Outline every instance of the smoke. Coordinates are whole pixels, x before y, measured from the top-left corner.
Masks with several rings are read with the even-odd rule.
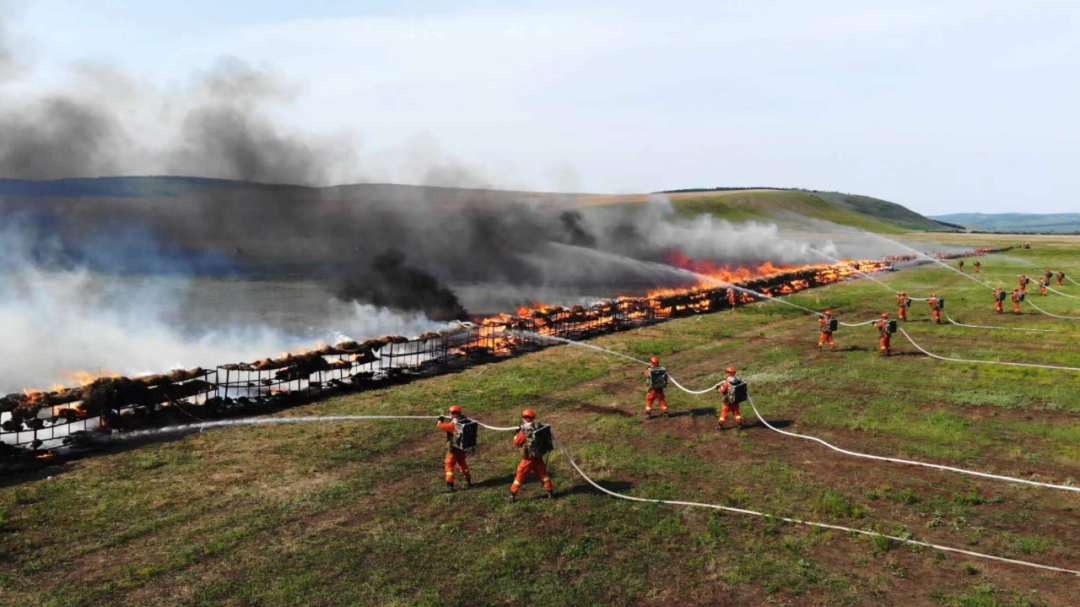
[[[421,270],[406,264],[405,255],[396,249],[391,249],[372,258],[369,271],[356,275],[349,275],[350,280],[339,288],[339,297],[348,300],[367,301],[374,305],[400,310],[417,311],[434,320],[465,320],[468,314],[454,293],[439,283],[437,279]]]

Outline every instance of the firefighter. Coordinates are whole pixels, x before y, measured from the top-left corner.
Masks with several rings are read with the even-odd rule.
[[[981,269],[981,265],[980,261],[976,260],[973,265],[974,269],[974,274],[979,274]]]
[[[1040,296],[1047,296],[1047,290],[1049,286],[1050,282],[1050,278],[1044,277],[1039,281],[1040,287]]]
[[[931,297],[928,301],[928,303],[932,311],[933,316],[935,324],[941,324],[941,306],[940,301],[937,294],[933,293]]]
[[[1059,286],[1063,286],[1063,281],[1065,277],[1066,276],[1064,271],[1063,271],[1058,270],[1056,274],[1056,279]]]
[[[660,359],[654,356],[650,360],[650,368],[642,373],[646,376],[646,382],[648,389],[646,396],[646,404],[645,415],[646,419],[652,419],[653,402],[658,399],[660,403],[662,417],[668,417],[669,412],[664,391],[668,382],[668,376],[665,368],[660,366]]]
[[[1018,288],[1014,288],[1011,298],[1013,305],[1013,312],[1016,314],[1021,314],[1020,305],[1022,299],[1023,292]]]
[[[726,292],[726,297],[733,310],[736,306],[737,301],[736,297],[736,293],[734,289],[729,287]]]
[[[1024,293],[1028,292],[1027,291],[1027,287],[1029,280],[1026,274],[1022,274],[1019,278],[1019,282],[1020,286],[1019,290]]]
[[[441,415],[437,424],[438,428],[446,432],[447,448],[447,455],[445,461],[445,470],[446,490],[449,494],[455,491],[455,475],[454,471],[455,465],[459,468],[468,488],[472,488],[471,476],[467,462],[465,450],[455,447],[454,440],[457,422],[468,419],[463,416],[463,408],[455,404],[448,409],[450,420]]]
[[[995,288],[994,293],[995,309],[998,314],[1004,314],[1003,303],[1005,299],[1005,295],[1003,290],[1000,286]]]
[[[1049,268],[1047,268],[1044,273],[1044,277],[1047,281],[1049,284],[1049,282],[1053,277],[1053,271]]]
[[[719,385],[717,389],[722,398],[722,404],[721,413],[716,426],[717,430],[723,430],[726,419],[729,415],[733,415],[735,420],[737,429],[741,430],[743,426],[743,419],[741,415],[739,404],[736,402],[735,393],[735,386],[742,381],[736,377],[736,369],[730,366],[726,370],[727,378]]]
[[[900,321],[907,321],[907,310],[910,305],[911,301],[907,296],[906,292],[902,292],[898,295],[899,317]]]
[[[520,448],[521,460],[517,468],[516,475],[510,490],[510,501],[514,503],[521,485],[531,472],[535,472],[542,481],[547,494],[547,499],[554,499],[553,485],[547,470],[542,454],[533,454],[534,448],[530,445],[532,435],[540,426],[535,422],[536,414],[533,410],[527,409],[522,412],[522,424],[518,433],[514,438],[514,445]]]
[[[965,263],[963,259],[958,260],[958,269],[962,272],[964,272],[964,269]]]
[[[889,313],[882,313],[881,318],[882,320],[875,324],[875,327],[879,330],[880,340],[880,354],[883,356],[891,356],[891,335],[888,330],[889,324]]]
[[[818,349],[822,349],[825,343],[828,342],[830,349],[835,350],[835,345],[833,335],[832,325],[833,313],[830,311],[826,311],[823,317],[819,318],[820,326],[820,337],[818,345]]]

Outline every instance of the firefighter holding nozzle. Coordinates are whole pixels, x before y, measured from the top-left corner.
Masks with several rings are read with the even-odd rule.
[[[1024,301],[1026,293],[1019,288],[1014,288],[1013,292],[1011,296],[1011,300],[1013,303],[1013,310],[1014,314],[1021,314],[1020,303]]]
[[[889,321],[889,313],[881,313],[881,320],[874,325],[878,329],[880,338],[880,356],[891,356],[891,336],[895,329],[895,321]]]
[[[838,321],[834,319],[832,311],[826,311],[823,316],[819,318],[820,326],[820,337],[818,345],[818,350],[822,349],[825,343],[828,342],[830,349],[835,350],[835,345],[833,335],[838,327]]]
[[[1004,313],[1003,307],[1003,303],[1006,299],[1006,293],[1000,286],[995,288],[994,293],[995,307],[996,313],[1000,314]]]
[[[910,308],[912,301],[908,296],[906,292],[902,292],[897,296],[899,319],[903,321],[907,321],[907,310]]]
[[[717,388],[717,392],[722,398],[722,406],[720,416],[717,422],[716,429],[722,431],[727,417],[733,414],[736,424],[736,428],[741,430],[743,426],[743,420],[740,410],[740,404],[747,399],[747,384],[736,376],[736,369],[729,366],[726,370],[727,377]]]
[[[553,436],[549,425],[535,422],[536,412],[527,408],[522,414],[522,423],[518,433],[514,438],[514,445],[520,449],[521,461],[518,466],[515,478],[510,490],[510,501],[515,502],[521,485],[531,472],[535,472],[543,483],[547,499],[554,499],[553,486],[544,459],[545,455],[554,449]]]
[[[472,487],[470,470],[466,460],[466,451],[475,450],[478,426],[476,422],[463,415],[462,407],[455,404],[448,409],[449,419],[445,416],[440,416],[437,424],[438,428],[446,432],[447,454],[445,461],[445,470],[446,490],[449,494],[455,491],[455,466],[460,469],[468,488]]]
[[[936,324],[941,324],[941,313],[944,306],[944,299],[938,297],[937,293],[933,293],[931,297],[927,302],[931,309],[935,325]]]
[[[643,372],[648,389],[646,396],[646,404],[645,415],[646,419],[652,419],[653,402],[658,399],[661,407],[661,413],[663,417],[668,417],[669,412],[664,391],[668,383],[668,374],[666,368],[660,366],[660,362],[659,358],[654,356],[650,360],[650,367]]]

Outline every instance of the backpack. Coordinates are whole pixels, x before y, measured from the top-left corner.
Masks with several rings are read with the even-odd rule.
[[[477,444],[479,424],[471,419],[462,416],[455,420],[455,427],[451,443],[454,448],[464,450],[470,450],[475,451]]]
[[[733,404],[740,404],[744,402],[748,399],[748,386],[747,382],[737,378],[732,378],[728,383],[730,394],[730,399]]]
[[[940,296],[937,300],[937,307],[940,311],[945,309],[945,298]]]
[[[1024,302],[1026,297],[1026,293],[1022,291],[1020,292],[1019,293],[1019,302]]]
[[[666,368],[658,366],[656,367],[650,367],[648,379],[650,389],[657,390],[662,390],[666,388],[668,384],[668,376]]]
[[[886,332],[889,336],[898,332],[898,321],[894,319],[890,319],[887,324],[886,328]]]
[[[828,324],[828,332],[837,332],[839,325],[839,321],[835,318],[830,318]]]
[[[526,445],[527,452],[529,457],[541,457],[554,450],[553,435],[551,432],[550,425],[537,422],[534,422],[529,424],[523,425],[522,430],[525,434],[527,440]]]
[[[1006,291],[999,291],[996,296],[996,300],[1000,302],[1002,302],[1006,300],[1007,296],[1005,292]]]
[[[902,304],[904,308],[910,308],[912,303],[912,299],[909,297],[905,297],[903,304]]]

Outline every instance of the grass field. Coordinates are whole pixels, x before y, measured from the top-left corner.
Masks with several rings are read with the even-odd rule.
[[[223,429],[112,450],[26,476],[0,480],[0,601],[12,605],[698,605],[1075,605],[1078,578],[731,514],[626,502],[601,495],[577,478],[561,454],[549,458],[559,499],[547,502],[534,478],[515,505],[506,501],[517,457],[508,435],[486,432],[473,463],[475,488],[449,496],[442,494],[443,436],[432,423],[395,421]],[[511,426],[522,408],[533,407],[555,430],[584,469],[608,488],[636,496],[717,503],[887,533],[1080,570],[1080,497],[1072,494],[848,457],[754,424],[743,432],[714,430],[717,397],[668,391],[674,415],[666,420],[643,421],[643,386],[635,364],[581,348],[561,347],[453,375],[332,399],[281,414],[436,414],[455,402],[486,423]],[[893,359],[878,358],[873,328],[843,329],[837,335],[840,352],[817,352],[817,320],[780,304],[761,304],[600,338],[594,343],[641,358],[656,354],[688,388],[715,384],[728,364],[739,367],[764,415],[787,430],[817,436],[846,448],[1062,483],[1080,480],[1080,399],[1076,373],[938,362],[920,355],[898,335]],[[986,289],[938,266],[891,274],[885,281],[921,296],[934,290],[948,297],[948,313],[963,323],[1053,328],[1049,335],[930,325],[925,304],[917,301],[907,330],[929,350],[945,356],[1080,366],[1077,323],[1036,315],[997,317]],[[858,322],[894,308],[892,294],[864,280],[803,292],[792,300]],[[1037,238],[1032,249],[1011,254],[1080,275],[1080,239]],[[1006,281],[1033,268],[999,257],[983,259],[984,275]],[[1040,307],[1080,317],[1080,301],[1050,296]],[[1000,243],[994,236],[934,235],[927,239],[971,245]]]

